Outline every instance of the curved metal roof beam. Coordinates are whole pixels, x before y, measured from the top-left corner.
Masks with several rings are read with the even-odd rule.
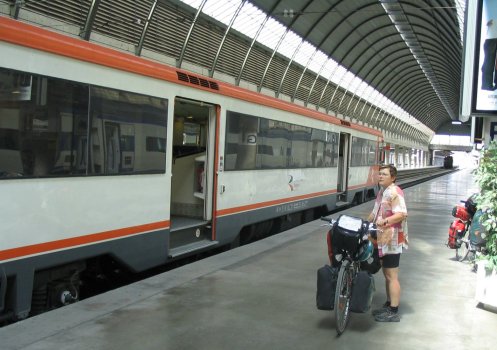
[[[392,114],[388,112],[392,109],[392,104],[395,104],[393,102],[389,103],[388,103],[383,110],[385,112],[375,120],[375,124],[379,127],[381,127],[382,123],[382,122],[387,115]]]
[[[328,60],[324,61],[316,75],[315,79],[309,91],[308,97],[306,98],[305,105],[307,106],[311,95],[317,81],[321,75],[322,70],[324,69],[330,58],[330,56],[328,53]],[[317,46],[313,56],[318,52],[331,33],[329,31],[323,38],[321,42]],[[293,94],[292,101],[296,94],[305,73],[305,68],[304,70],[299,78],[295,91]],[[328,13],[332,12],[335,7],[339,5],[342,1],[340,0],[332,6],[322,18],[318,22],[325,18]],[[316,106],[317,110],[319,107],[319,102]],[[323,92],[326,90],[327,86],[326,84]],[[308,65],[310,64],[311,60],[309,60]],[[310,35],[310,32],[307,34]]]
[[[445,51],[440,53],[440,47],[436,46],[436,43],[432,40],[433,38],[429,36],[422,33],[415,34],[419,37],[418,42],[420,42],[424,50],[427,51],[433,56],[437,57],[438,60],[445,60],[449,59],[453,64],[447,67],[452,69],[455,64],[460,64],[461,60],[456,57],[451,57],[452,54]]]
[[[422,117],[424,116],[423,114],[426,113],[427,118],[429,118],[430,112],[437,109],[437,105],[432,105],[430,100],[418,98],[412,96],[405,102],[410,105],[411,105],[422,113]],[[418,97],[422,97],[426,95],[421,95]],[[444,108],[441,105],[440,108]]]
[[[388,86],[388,90],[385,90],[385,95],[394,100],[398,102],[401,107],[399,96],[403,96],[399,93],[404,90],[406,86],[411,87],[414,82],[418,82],[428,84],[426,77],[422,74],[416,69],[412,68],[406,72],[402,79],[392,79],[391,83],[392,84]],[[429,85],[426,85],[425,88],[429,88]]]
[[[358,106],[361,102],[366,103],[368,102],[363,102],[363,94],[365,93],[366,85],[363,90],[358,94],[359,98],[353,99],[351,98],[347,107],[344,114],[347,115],[351,114],[349,115],[355,116],[355,112]],[[356,102],[354,107],[353,110],[349,112],[350,108],[351,110],[352,102],[354,101]]]
[[[419,87],[423,90],[427,90],[424,88],[427,86],[423,86],[421,85],[426,84],[426,76],[422,75],[423,76],[419,75],[411,80],[406,84],[401,84],[402,87],[392,93],[392,98],[395,98],[396,101],[398,101],[399,105],[404,105],[404,101],[403,99],[404,95],[409,94],[413,94],[413,90],[412,86],[421,86]]]
[[[266,65],[264,72],[262,76],[259,84],[257,88],[257,92],[261,92],[267,73],[272,62],[281,44],[284,40],[286,36],[291,30],[291,28],[295,22],[296,22],[299,17],[297,14],[294,18],[286,28],[285,33],[280,37],[278,42],[273,50],[269,60]],[[309,0],[304,7],[305,8],[306,8],[315,0]]]
[[[380,105],[382,105],[383,101],[388,99],[387,98],[387,97],[383,95],[377,100],[377,103],[372,103],[366,114],[364,118],[364,120],[368,122],[369,124],[374,125],[373,123],[373,119],[375,115],[375,113],[381,111]],[[373,112],[369,118],[369,113],[374,106]]]
[[[438,110],[442,111],[436,114],[443,117],[447,113],[444,111],[442,106],[436,107],[437,101],[427,92],[420,91],[419,93],[409,96],[406,102],[406,106],[410,109],[416,109],[416,114],[415,119],[422,123],[426,125],[431,125],[434,131],[437,126],[436,121],[429,118],[428,110],[432,111],[434,110]]]
[[[396,32],[379,38],[368,46],[368,47],[357,55],[356,54],[356,59],[352,62],[351,66],[352,68],[359,59],[360,59],[364,52],[373,49],[377,52],[385,53],[388,55],[390,52],[386,53],[387,48],[388,49],[393,46],[403,43],[403,41],[394,41],[389,43],[385,41],[391,37],[399,37],[399,34]],[[359,75],[365,66],[368,65],[369,61],[367,61],[357,69],[357,75]],[[375,46],[379,43],[383,43],[387,44],[383,46],[377,47]],[[371,71],[364,75],[366,81],[368,75]],[[388,25],[380,28],[391,27],[391,24]],[[402,50],[393,50],[393,52],[399,52]]]
[[[423,18],[424,21],[429,23],[438,29],[438,25],[442,22],[444,31],[448,36],[453,38],[452,42],[461,43],[460,38],[456,35],[459,33],[458,31],[454,32],[452,27],[449,22],[456,21],[456,27],[459,27],[458,19],[457,18],[457,13],[454,19],[451,15],[443,16],[449,13],[448,11],[435,11],[434,7],[428,8],[422,8],[412,3],[405,1],[400,0],[399,2],[403,10],[408,13],[406,16],[410,16],[418,18]],[[415,13],[410,12],[404,5],[409,5],[418,10],[418,13],[426,13],[433,22],[431,22],[423,17]],[[454,7],[449,3],[445,1],[445,5],[441,5],[438,7]]]
[[[393,131],[393,129],[397,119],[395,118],[391,118],[387,123],[386,127]]]
[[[384,87],[385,95],[390,96],[391,96],[391,92],[390,90],[396,91],[399,87],[400,86],[405,85],[405,83],[415,76],[420,76],[418,75],[424,74],[419,70],[419,66],[414,66],[410,64],[410,62],[404,62],[404,64],[409,63],[409,65],[402,73],[402,75],[401,79],[392,79],[388,81]],[[395,68],[401,69],[400,68],[403,64],[400,65]]]
[[[344,17],[332,28],[327,33],[323,38],[318,47],[320,48],[329,38],[332,34],[341,24],[359,11],[371,6],[376,6],[376,4],[369,4],[360,7],[354,11],[348,14]],[[321,104],[321,101],[334,73],[336,72],[336,68],[330,75],[325,84],[325,88],[323,89],[320,97],[317,104],[318,108]],[[307,103],[311,96],[316,82],[320,75],[318,75],[313,83],[311,88],[309,91],[308,99],[307,97],[306,102]],[[334,49],[328,54],[328,57],[332,57],[335,51],[339,45],[336,45]],[[340,65],[340,62],[335,60],[338,64],[337,69]],[[322,69],[326,64],[328,62],[324,62]],[[325,110],[328,112],[328,109]]]
[[[417,110],[420,115],[416,116],[416,119],[422,122],[425,120],[432,120],[429,115],[428,111],[432,111],[437,105],[431,105],[438,101],[429,99],[430,95],[426,92],[420,92],[419,94],[410,96],[408,98],[406,101],[406,105],[410,106],[410,108]]]
[[[370,81],[373,82],[375,81],[377,77],[382,76],[380,80],[373,85],[380,91],[385,91],[386,85],[382,86],[384,80],[386,79],[390,79],[392,74],[396,77],[395,81],[400,80],[405,80],[403,76],[399,76],[398,72],[396,70],[400,69],[402,66],[407,65],[406,69],[416,69],[419,73],[424,75],[415,61],[413,62],[412,58],[409,54],[405,54],[398,59],[395,59],[395,62],[389,63],[382,69],[380,69]],[[385,83],[387,84],[391,82],[391,80],[389,80]],[[387,73],[383,72],[388,69]]]
[[[368,101],[368,104],[364,104],[359,115],[363,115],[364,107],[365,109],[366,105],[370,105],[369,106],[367,113],[364,116],[364,121],[368,120],[369,113],[374,106],[373,113],[374,115],[374,111],[379,107],[379,103],[377,104]],[[375,101],[376,103],[376,100]]]
[[[148,31],[149,26],[151,22],[151,19],[155,11],[157,4],[157,0],[155,0],[151,6],[147,20],[143,28],[138,45],[137,46],[135,52],[137,56],[141,56],[141,54],[145,38]]]
[[[408,103],[411,98],[417,98],[421,92],[423,95],[430,96],[430,104],[434,101],[440,103],[440,102],[436,95],[432,94],[432,90],[427,90],[425,84],[424,86],[425,77],[419,77],[409,82],[409,84],[404,86],[398,94],[399,95],[398,99],[403,102],[402,104],[410,107]]]
[[[90,38],[91,33],[98,8],[100,4],[101,0],[92,0],[86,19],[85,24],[83,29],[79,34],[82,39],[88,41]]]
[[[421,28],[432,35],[429,36],[417,30],[415,33],[416,36],[422,36],[427,37],[435,42],[439,42],[445,48],[451,51],[450,59],[455,60],[460,60],[460,54],[457,53],[457,48],[452,45],[443,45],[447,41],[440,41],[441,37],[440,32],[436,26],[434,29],[434,24],[422,17],[414,14],[408,16],[421,20],[419,21],[424,23],[420,23],[412,24],[410,25],[415,28]]]
[[[371,109],[371,108],[376,107],[373,103],[366,100],[364,100],[364,102],[360,112],[356,113],[357,106],[356,105],[356,109],[351,113],[361,120],[365,120]],[[368,107],[368,111],[365,115],[363,112],[366,107]]]
[[[386,116],[387,115],[391,114],[389,112],[388,114],[388,109],[383,109],[382,112],[383,112],[380,117],[380,114],[375,121],[375,125],[379,128],[382,129],[382,122]]]
[[[411,92],[405,94],[401,97],[405,106],[411,110],[415,110],[417,112],[413,107],[413,100],[421,100],[421,97],[423,97],[422,102],[427,105],[429,104],[434,106],[441,101],[437,101],[436,97],[431,94],[431,91],[426,90],[423,86],[418,85],[414,87],[416,88],[411,89]],[[413,115],[416,119],[420,120],[424,115]]]
[[[371,71],[379,66],[375,65],[372,65],[371,69],[364,75],[364,81],[369,81],[370,86],[374,89],[378,91],[379,91],[379,89],[374,88],[372,84],[372,82],[375,80],[366,78],[371,72]],[[404,42],[397,41],[389,44],[381,48],[381,51],[383,51],[387,48],[389,48],[392,46],[397,45]],[[367,65],[371,63],[367,60],[359,69],[357,74],[359,75],[360,71]],[[412,57],[411,53],[401,56],[402,57]],[[382,72],[381,68],[375,75],[375,77]],[[371,95],[369,95],[369,96],[366,100],[370,99]],[[398,33],[393,34],[397,36],[398,36]],[[396,51],[400,52],[400,49]],[[363,96],[361,94],[361,100]],[[364,108],[360,111],[362,112]],[[355,110],[352,112],[355,113]],[[373,91],[371,91],[372,95]]]
[[[394,119],[391,127],[392,133],[396,133],[399,125],[400,125],[401,121],[398,119]]]
[[[307,38],[312,32],[321,22],[333,9],[338,3],[331,5],[328,10],[323,12],[323,13],[319,18],[309,29],[303,37],[301,42],[298,47],[295,51],[290,61],[289,61],[279,85],[276,95],[278,97],[280,93],[285,79],[291,65],[296,55]],[[298,88],[308,68],[314,57],[319,51],[319,47],[316,47],[313,53],[309,58],[306,65],[303,70],[302,74],[300,76],[295,88],[294,92],[291,97],[291,100],[294,101]],[[307,102],[305,104],[307,107]]]
[[[393,118],[393,115],[390,113],[385,113],[380,120],[379,124],[378,124],[381,129],[386,130],[386,126],[389,119],[389,118]]]
[[[177,68],[181,68],[184,57],[191,35],[201,13],[203,8],[208,0],[202,0],[202,1],[197,11],[186,36],[181,50],[179,58],[177,62]]]
[[[451,119],[456,119],[456,112],[453,106],[449,105],[445,96],[445,91],[441,91],[438,79],[429,61],[426,56],[424,48],[421,45],[414,30],[414,26],[404,10],[404,9],[401,3],[391,1],[393,2],[383,2],[381,3],[385,10],[389,15],[392,22],[400,28],[401,24],[403,28],[405,28],[401,34],[405,36],[409,33],[410,37],[408,41],[408,45],[419,63],[423,71],[428,78],[433,88],[438,94],[440,99]]]
[[[245,69],[248,58],[253,49],[262,30],[265,26],[267,22],[271,17],[271,16],[281,1],[277,1],[268,13],[256,32],[248,49],[242,64],[238,75],[235,80],[235,85],[239,86],[241,79],[242,76]]]
[[[222,39],[219,45],[211,67],[209,73],[209,77],[213,77],[221,51],[223,47],[227,37],[233,25],[241,10],[247,1],[248,0],[242,0],[239,5],[229,23],[226,29]]]
[[[346,73],[342,76],[333,93],[330,99],[326,108],[325,109],[327,113],[329,111],[339,87],[342,87],[344,90],[344,96],[349,89],[340,85],[347,72],[351,72],[351,67],[343,67],[346,69]],[[375,6],[378,4],[369,4],[359,8],[341,21],[339,23],[334,29],[338,28],[339,25],[351,16],[357,12],[366,8],[373,5]],[[342,38],[342,40],[337,43],[334,48],[330,55],[332,55],[348,37],[347,35]],[[341,57],[340,62],[344,60],[351,51],[350,49],[346,54]],[[331,79],[332,75],[329,76],[326,86]],[[369,19],[379,17],[378,15],[374,15]],[[323,94],[320,98],[319,103],[320,106]],[[358,27],[354,27],[354,31],[355,29]],[[362,22],[361,25],[364,23],[366,22]],[[383,16],[384,14],[380,15]],[[356,75],[358,74],[353,74]]]
[[[356,58],[353,60],[348,69],[350,71],[354,66],[355,62],[362,57],[363,53],[370,50],[374,47],[376,43],[387,39],[391,36],[396,35],[396,33],[389,35],[385,36],[378,39],[372,43],[364,50],[355,55]],[[388,24],[377,28],[371,32],[370,32],[365,36],[360,38],[359,41],[364,41],[367,37],[371,35],[376,34],[376,32],[380,31],[386,28],[390,28],[392,24]],[[357,42],[350,46],[352,47],[342,56],[344,61],[348,56],[356,47]],[[375,18],[384,16],[384,14],[374,16],[367,19],[358,25],[356,28],[358,28],[364,24]],[[339,103],[338,110],[339,110],[342,103],[346,95],[349,88],[347,87]],[[355,95],[354,92],[350,100],[352,100]],[[355,76],[359,76],[356,72]],[[351,81],[349,84],[353,83]]]
[[[357,71],[358,76],[368,65],[371,65],[371,67],[365,74],[361,74],[364,78],[364,80],[369,81],[373,81],[373,79],[369,79],[368,77],[375,68],[378,68],[376,64],[375,64],[370,61],[367,61],[363,63],[363,64]],[[395,42],[388,43],[384,46],[377,49],[376,50],[377,52],[381,50],[382,51],[386,51],[384,50],[388,49],[393,46],[401,44],[405,44],[405,42],[403,41],[393,41]],[[412,55],[409,50],[407,46],[403,46],[402,49],[398,50],[394,50],[394,52],[399,52],[404,50],[409,53],[412,58]],[[398,33],[395,33],[391,35],[393,36],[400,37]],[[381,42],[384,40],[380,40],[377,42]],[[377,74],[376,72],[375,77]]]

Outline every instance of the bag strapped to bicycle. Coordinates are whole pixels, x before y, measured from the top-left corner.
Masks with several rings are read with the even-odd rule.
[[[368,222],[356,217],[353,217],[348,215],[342,214],[337,219],[332,228],[333,253],[335,256],[340,255],[347,254],[353,257],[356,255],[361,243],[368,232]]]

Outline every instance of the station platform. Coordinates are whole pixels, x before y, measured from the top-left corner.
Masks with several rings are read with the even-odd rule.
[[[337,338],[333,311],[322,311],[315,309],[316,270],[327,263],[326,228],[317,220],[257,242],[184,266],[125,287],[4,327],[0,329],[0,349],[204,349],[378,349],[395,348],[405,350],[436,349],[491,349],[495,347],[497,324],[497,313],[478,307],[475,298],[476,275],[470,265],[454,260],[455,252],[445,246],[453,206],[477,190],[470,170],[461,170],[406,189],[405,193],[408,212],[410,247],[400,258],[400,280],[402,288],[399,323],[377,323],[370,313],[352,314],[348,327],[342,336]],[[375,276],[376,289],[372,309],[379,307],[386,300],[383,275],[380,271]],[[368,202],[343,212],[365,218],[372,209],[373,202]]]

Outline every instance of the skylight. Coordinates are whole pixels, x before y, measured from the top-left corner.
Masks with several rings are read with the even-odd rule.
[[[273,50],[277,50],[281,54],[305,67],[326,79],[345,88],[350,92],[358,95],[364,100],[383,109],[390,105],[388,112],[426,134],[432,137],[433,131],[417,120],[416,124],[412,124],[413,117],[408,113],[357,77],[321,51],[316,51],[316,47],[306,41],[302,42],[302,38],[292,31],[288,31],[286,27],[274,19],[269,17],[262,11],[247,1],[243,6],[233,24],[233,28],[252,39],[256,36],[256,41]],[[181,0],[185,3],[196,9],[203,5],[202,12],[226,25],[230,23],[238,7],[242,4],[242,0]]]

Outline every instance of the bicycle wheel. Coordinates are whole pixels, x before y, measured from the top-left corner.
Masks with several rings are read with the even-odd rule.
[[[350,315],[349,310],[353,277],[353,270],[350,265],[349,261],[345,260],[342,264],[339,272],[338,277],[335,296],[335,315],[337,335],[341,335],[343,333],[347,325]]]
[[[468,239],[466,238],[462,238],[460,247],[455,249],[456,251],[456,260],[461,261],[461,262],[467,259],[469,252],[470,252],[469,245],[470,244]]]

